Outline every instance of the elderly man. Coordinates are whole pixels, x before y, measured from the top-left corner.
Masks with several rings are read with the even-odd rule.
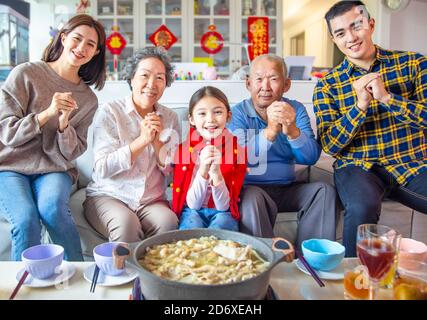
[[[366,223],[377,223],[381,210],[381,202],[386,195],[414,209],[427,213],[427,145],[425,136],[427,125],[427,57],[417,53],[386,50],[375,45],[372,40],[375,24],[362,1],[341,1],[334,5],[325,16],[332,39],[337,46],[346,56],[342,63],[336,67],[317,84],[313,98],[320,140],[324,150],[335,157],[334,172],[335,183],[340,198],[345,208],[343,241],[347,256],[356,256],[356,237],[358,225]]]
[[[245,180],[245,186],[241,195],[240,209],[241,215],[240,231],[262,237],[274,237],[273,228],[278,211],[298,211],[298,226],[296,244],[298,248],[302,241],[309,238],[325,238],[335,240],[336,214],[336,193],[333,187],[324,183],[296,183],[295,164],[312,165],[318,160],[321,150],[320,145],[316,142],[305,107],[301,103],[282,97],[291,87],[291,81],[287,77],[286,65],[281,57],[270,54],[257,57],[252,63],[246,85],[252,97],[234,106],[232,110],[232,119],[228,127],[238,137],[240,143],[248,147],[248,167],[250,168]]]

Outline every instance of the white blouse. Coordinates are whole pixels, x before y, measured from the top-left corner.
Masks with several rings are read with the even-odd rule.
[[[161,167],[157,162],[153,145],[148,145],[132,164],[131,159],[130,143],[134,141],[140,134],[140,124],[143,119],[135,109],[131,96],[99,106],[94,119],[94,140],[93,144],[94,156],[94,164],[92,179],[86,190],[87,196],[109,196],[119,199],[128,205],[132,210],[136,210],[140,205],[164,199],[167,185],[166,177],[172,170],[171,165],[176,149],[180,142],[181,135],[178,120],[178,115],[173,111],[159,104],[155,108],[162,120],[164,130],[161,132],[160,139],[168,150],[168,155],[165,166]]]

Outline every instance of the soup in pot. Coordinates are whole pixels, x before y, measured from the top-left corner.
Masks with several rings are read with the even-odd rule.
[[[243,245],[237,242],[229,240],[220,240],[213,236],[176,241],[175,242],[147,247],[145,255],[138,261],[143,268],[162,278],[170,280],[194,284],[224,284],[242,281],[253,277],[265,271],[269,267],[269,263],[262,258],[250,245]]]

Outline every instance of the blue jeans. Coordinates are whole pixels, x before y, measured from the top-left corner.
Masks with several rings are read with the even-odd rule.
[[[238,231],[238,221],[232,217],[231,212],[221,211],[211,208],[202,208],[199,210],[195,210],[185,207],[180,218],[179,229],[181,230],[199,228],[224,229],[234,231]]]
[[[397,201],[413,209],[427,214],[427,170],[421,173],[404,186],[398,185],[394,178],[383,167],[375,166],[368,172],[359,167],[349,166],[334,171],[335,186],[345,210],[344,217],[343,240],[343,244],[346,248],[346,257],[352,257],[356,256],[356,247],[357,229],[360,224],[371,223],[376,224],[380,217],[382,201],[384,197]]]
[[[70,175],[65,172],[57,172],[42,174],[26,175],[10,171],[1,171],[0,176],[0,214],[6,218],[11,225],[12,248],[11,255],[12,260],[21,261],[21,252],[30,247],[41,243],[41,226],[40,221],[44,224],[53,242],[64,247],[65,259],[75,261],[82,261],[83,259],[79,235],[69,209],[69,204],[72,182]]]

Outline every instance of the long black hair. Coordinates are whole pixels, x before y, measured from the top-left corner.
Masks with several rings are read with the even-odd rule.
[[[106,60],[105,56],[106,46],[105,47],[106,39],[105,30],[101,23],[93,19],[90,15],[80,14],[71,18],[57,34],[54,39],[46,48],[43,54],[42,61],[51,62],[58,60],[63,51],[62,39],[62,34],[68,35],[71,32],[78,26],[85,25],[95,29],[98,36],[97,50],[99,50],[98,54],[93,57],[90,61],[79,68],[78,74],[86,84],[91,85],[95,84],[96,89],[101,90],[105,84],[106,74]]]

